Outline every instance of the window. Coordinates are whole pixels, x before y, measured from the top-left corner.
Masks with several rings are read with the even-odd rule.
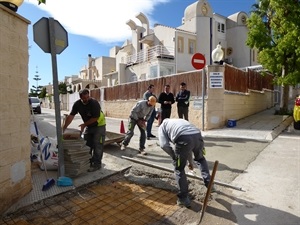
[[[221,26],[221,32],[224,33],[225,33],[225,24],[222,23]]]
[[[158,66],[156,65],[152,66],[150,68],[149,78],[156,78],[158,75]]]
[[[217,24],[218,32],[225,33],[225,24],[223,23],[218,22]]]
[[[172,65],[165,65],[161,64],[160,67],[160,76],[162,76],[174,74],[174,66]]]
[[[137,75],[136,74],[132,74],[131,81],[134,82],[138,80],[137,77]]]
[[[184,41],[183,37],[178,37],[177,46],[177,50],[179,53],[183,53],[184,51]]]
[[[243,15],[242,14],[241,19],[242,24],[246,24],[247,19],[245,15]]]
[[[140,43],[140,50],[143,50],[143,45],[144,44]],[[141,31],[140,36],[140,41],[143,37],[143,33]]]
[[[191,39],[189,39],[188,43],[189,47],[188,52],[189,50],[189,54],[194,54],[196,51],[196,41]]]

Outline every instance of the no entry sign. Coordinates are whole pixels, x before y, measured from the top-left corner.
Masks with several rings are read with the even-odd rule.
[[[193,56],[191,61],[192,65],[195,69],[199,69],[199,70],[204,68],[206,64],[206,60],[204,55],[200,53],[195,53]]]

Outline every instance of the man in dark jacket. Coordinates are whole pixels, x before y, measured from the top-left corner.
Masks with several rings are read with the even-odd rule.
[[[158,98],[158,101],[161,105],[161,110],[160,114],[161,120],[160,118],[160,123],[162,123],[165,118],[170,118],[172,107],[172,103],[173,105],[175,101],[173,93],[170,92],[170,85],[165,85],[164,88],[164,92],[161,93]]]
[[[179,118],[183,118],[188,121],[188,113],[190,97],[190,90],[189,92],[186,88],[186,83],[182,82],[180,85],[180,90],[177,94],[176,96],[177,108],[178,116]]]

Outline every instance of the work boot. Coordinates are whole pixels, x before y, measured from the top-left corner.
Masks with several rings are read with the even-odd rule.
[[[211,191],[210,193],[214,193],[218,191],[217,190],[214,186],[212,186]]]
[[[147,154],[143,148],[140,148],[139,151],[139,153],[143,155],[147,155]]]
[[[94,164],[93,159],[91,157],[89,160],[90,164],[90,166],[91,168]]]
[[[126,150],[126,145],[122,144],[120,148],[121,152],[122,151]]]
[[[101,165],[92,165],[88,170],[88,172],[93,172],[98,170],[101,169]]]
[[[150,140],[152,138],[156,138],[156,136],[152,134],[148,135],[147,136],[147,140]]]
[[[177,205],[180,206],[185,206],[186,208],[190,208],[191,206],[191,202],[189,198],[190,197],[187,197],[182,199],[178,198],[177,201]]]

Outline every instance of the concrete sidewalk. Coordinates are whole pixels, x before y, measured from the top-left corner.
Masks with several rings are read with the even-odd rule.
[[[296,131],[291,126],[282,133],[268,145],[244,171],[229,184],[235,186],[242,185],[243,191],[224,189],[218,192],[218,196],[210,204],[206,214],[204,220],[201,224],[207,225],[211,224],[234,225],[300,225],[300,134],[300,130]]]
[[[202,132],[204,137],[220,137],[237,138],[241,138],[257,140],[262,141],[267,141],[269,142],[276,138],[279,134],[291,124],[293,120],[293,117],[285,115],[275,115],[275,108],[271,108],[261,112],[247,117],[237,121],[236,127],[231,128],[225,127],[221,129],[214,129]]]
[[[231,210],[236,216],[237,224],[258,224],[265,225],[269,224],[276,225],[293,225],[300,224],[300,137],[300,133],[296,136],[292,136],[286,132],[281,134],[272,142],[267,147],[245,171],[234,180],[231,184],[243,184],[244,192],[233,191],[234,201],[231,206]]]

